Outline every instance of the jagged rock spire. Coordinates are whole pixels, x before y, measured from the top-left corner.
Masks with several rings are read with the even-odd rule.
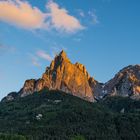
[[[20,92],[21,97],[31,94],[35,91],[39,91],[44,88],[46,88],[56,90],[61,90],[65,92],[84,99],[90,101],[94,102],[93,89],[90,87],[89,82],[89,77],[90,77],[84,66],[85,65],[79,64],[81,63],[72,64],[67,56],[66,52],[63,49],[54,59],[51,63],[49,68],[48,66],[46,70],[46,71],[40,79],[36,80],[33,83],[33,80],[29,80],[27,85],[27,80],[26,83]]]
[[[63,61],[69,61],[70,62],[69,58],[68,58],[66,53],[63,49],[59,54],[59,55],[56,56],[54,60],[55,61],[57,62],[55,63],[61,63]]]
[[[68,58],[67,57],[67,55],[65,51],[63,50],[62,50],[59,55],[60,56],[64,59]]]
[[[59,54],[55,56],[54,60],[51,62],[50,67],[52,69],[56,69],[61,63],[66,62],[70,62],[70,61],[67,56],[66,52],[63,50],[59,53]]]

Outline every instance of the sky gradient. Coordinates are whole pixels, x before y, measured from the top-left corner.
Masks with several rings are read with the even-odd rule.
[[[0,0],[0,99],[8,93],[12,91],[18,91],[23,86],[25,79],[35,78],[39,78],[45,70],[46,66],[49,66],[50,62],[58,52],[64,49],[73,63],[77,62],[77,61],[85,65],[90,75],[100,82],[106,82],[114,76],[119,70],[128,65],[140,64],[140,0],[68,0],[30,0],[26,1],[14,0],[8,0],[6,1]]]

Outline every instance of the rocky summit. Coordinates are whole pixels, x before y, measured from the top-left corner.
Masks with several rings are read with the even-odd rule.
[[[50,90],[59,90],[73,95],[92,102],[94,101],[94,97],[93,94],[95,85],[96,85],[99,83],[92,78],[91,78],[86,69],[85,66],[77,62],[78,63],[72,64],[71,62],[64,51],[61,51],[59,55],[57,55],[51,63],[49,67],[47,67],[45,72],[40,79],[34,79],[26,80],[23,87],[18,93],[18,94],[20,97],[24,97],[28,95],[32,94],[37,91],[39,91],[45,88],[49,89]],[[15,95],[14,93],[7,95],[6,99],[10,100],[14,99]],[[92,85],[92,89],[91,87]]]
[[[42,89],[55,90],[59,90],[64,92],[81,98],[87,100],[94,103],[95,99],[99,100],[107,96],[129,96],[134,99],[140,99],[140,65],[131,65],[127,67],[126,67],[116,74],[114,78],[110,80],[106,83],[100,83],[90,76],[85,67],[85,66],[77,62],[75,64],[71,63],[71,62],[64,51],[61,51],[59,55],[57,55],[51,63],[49,67],[47,67],[45,72],[40,79],[30,79],[25,81],[23,88],[17,93],[13,92],[7,95],[2,101],[9,100],[7,101],[12,100],[18,97],[24,97],[26,96],[42,90]]]
[[[125,96],[129,96],[134,99],[140,99],[140,65],[131,65],[127,67],[126,67],[116,74],[115,77],[105,84],[104,89],[108,94],[114,96],[114,95]]]

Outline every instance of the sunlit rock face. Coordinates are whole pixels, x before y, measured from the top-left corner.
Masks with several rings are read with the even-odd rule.
[[[36,80],[34,79],[29,79],[31,80],[26,80],[23,87],[20,92],[20,96],[23,97],[28,95],[34,92]]]
[[[47,88],[51,90],[51,89],[56,90],[60,90],[73,95],[84,99],[90,101],[94,101],[93,92],[93,88],[91,88],[89,82],[90,76],[83,65],[79,63],[72,64],[68,58],[66,54],[63,50],[60,54],[55,57],[55,59],[51,62],[50,67],[47,67],[45,72],[42,76],[42,78],[37,80],[31,79],[32,80],[27,80],[24,85],[20,92],[20,96],[23,97],[33,93],[33,92],[42,90],[43,88]]]
[[[104,84],[100,83],[90,76],[85,67],[85,66],[77,62],[78,63],[72,64],[71,62],[64,51],[63,51],[58,55],[57,55],[51,63],[49,67],[48,66],[40,79],[34,79],[26,80],[22,89],[17,93],[10,93],[3,99],[9,101],[14,100],[17,96],[20,97],[24,97],[26,96],[42,90],[42,89],[55,90],[60,90],[73,95],[89,101],[93,102],[96,100],[94,99],[99,100],[105,97],[106,96],[129,96],[134,99],[140,99],[140,65],[135,65],[133,66],[131,65],[122,69],[119,73],[115,75],[115,77],[106,83]]]
[[[140,65],[131,65],[127,67],[126,67],[119,72],[114,78],[107,83],[106,82],[105,89],[106,91],[107,89],[107,93],[113,95],[130,96],[133,98],[139,98],[140,94]]]

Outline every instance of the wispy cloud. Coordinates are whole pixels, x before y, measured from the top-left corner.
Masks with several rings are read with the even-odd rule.
[[[83,10],[81,9],[77,9],[78,12],[81,17],[85,17],[85,14]]]
[[[96,14],[96,10],[94,9],[86,11],[84,11],[81,9],[77,9],[77,11],[80,17],[86,20],[90,23],[94,24],[98,24],[99,22],[98,16]]]
[[[89,15],[92,23],[94,24],[98,24],[99,22],[98,18],[95,12],[96,11],[88,11],[88,15]]]
[[[73,40],[77,42],[80,42],[81,40],[81,38],[74,38]]]
[[[40,67],[41,65],[39,62],[37,57],[33,56],[32,55],[31,60],[32,64],[37,67]]]
[[[7,1],[2,0],[1,2],[0,0],[0,20],[11,24],[23,28],[31,30],[36,29],[43,29],[47,30],[51,28],[52,29],[56,29],[57,31],[61,31],[69,33],[77,32],[76,31],[84,29],[84,27],[82,26],[77,18],[69,14],[67,10],[63,8],[62,8],[56,3],[52,1],[49,1],[46,5],[46,11],[48,12],[42,12],[38,7],[32,6],[29,2],[25,1],[17,0],[5,0]]]
[[[26,55],[29,57],[30,61],[29,61],[31,65],[35,66],[36,67],[40,67],[41,65],[41,64],[38,57],[34,54],[32,53],[27,53]]]
[[[53,59],[53,57],[45,51],[43,50],[39,50],[37,51],[33,53],[34,52],[30,53],[27,53],[27,57],[28,56],[30,60],[30,64],[31,64],[36,67],[40,67],[42,65],[43,61],[41,60],[47,60],[45,61],[51,62]]]
[[[53,58],[46,52],[42,50],[40,50],[36,52],[36,55],[40,58],[44,59],[48,61],[52,61]]]

